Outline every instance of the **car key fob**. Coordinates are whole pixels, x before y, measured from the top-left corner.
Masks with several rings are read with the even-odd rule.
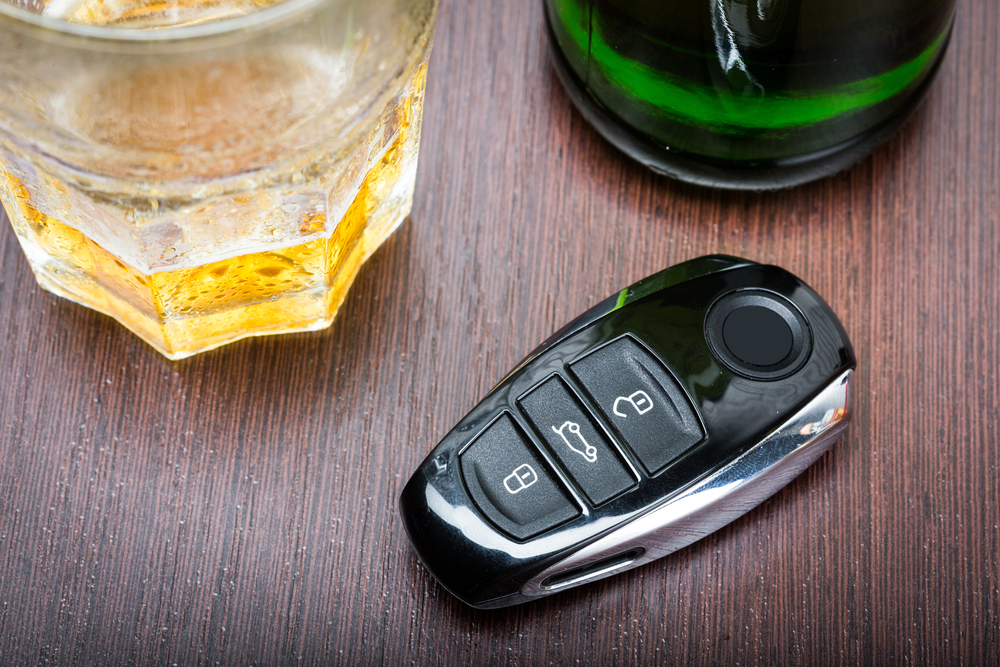
[[[400,512],[410,540],[426,568],[453,594],[474,607],[491,608],[521,603],[617,573],[671,553],[726,525],[769,497],[817,459],[844,431],[851,416],[854,354],[846,333],[832,311],[812,289],[783,269],[725,256],[708,256],[682,263],[632,285],[587,311],[532,352],[447,434],[412,476],[400,496]]]

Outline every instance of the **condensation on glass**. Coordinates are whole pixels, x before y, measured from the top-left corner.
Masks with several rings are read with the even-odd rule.
[[[39,284],[49,291],[112,316],[168,357],[178,359],[247,336],[328,327],[362,263],[411,211],[427,64],[437,0],[207,0],[160,2],[148,0],[54,0],[14,6],[0,1],[0,196]]]

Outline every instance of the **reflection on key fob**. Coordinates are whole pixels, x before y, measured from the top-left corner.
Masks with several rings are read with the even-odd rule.
[[[476,406],[439,444],[409,480],[400,497],[400,514],[415,550],[430,572],[451,592],[470,605],[486,609],[517,604],[624,571],[678,550],[734,520],[780,489],[815,460],[841,435],[850,419],[855,358],[848,337],[831,309],[809,287],[783,269],[724,256],[708,256],[685,262],[624,289],[577,318],[536,349]]]

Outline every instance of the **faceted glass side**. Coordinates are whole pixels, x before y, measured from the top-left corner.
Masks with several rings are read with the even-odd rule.
[[[121,206],[107,206],[69,180],[56,179],[0,146],[0,196],[39,284],[52,292],[112,316],[170,359],[179,359],[243,337],[323,328],[330,324],[362,264],[409,213],[412,203],[421,124],[426,66],[425,60],[359,143],[346,151],[336,146],[338,169],[329,171],[299,169],[281,186],[280,197],[262,192],[233,193],[212,201],[212,210],[225,209],[223,216],[183,208],[149,216],[140,228],[120,216],[131,214]],[[179,218],[182,225],[190,229],[202,214],[208,226],[215,220],[240,220],[243,212],[259,221],[276,220],[278,229],[294,223],[294,233],[279,229],[275,243],[257,242],[258,250],[203,263],[169,261],[170,246],[160,255],[160,266],[138,268],[100,242],[108,227],[130,229],[141,246],[142,227],[155,227],[158,218]],[[85,217],[91,227],[86,235],[66,221]],[[344,210],[336,225],[326,216]]]

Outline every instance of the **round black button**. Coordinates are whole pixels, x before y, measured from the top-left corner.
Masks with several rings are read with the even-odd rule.
[[[759,380],[777,380],[788,376],[799,370],[808,358],[812,347],[811,335],[805,318],[794,304],[782,295],[762,289],[733,290],[718,298],[709,309],[705,322],[705,335],[712,352],[726,367],[740,375]]]
[[[724,342],[729,351],[744,362],[757,366],[771,366],[782,361],[792,351],[793,339],[791,329],[782,317],[772,310],[761,306],[747,305],[732,311],[724,321],[722,333]]]

